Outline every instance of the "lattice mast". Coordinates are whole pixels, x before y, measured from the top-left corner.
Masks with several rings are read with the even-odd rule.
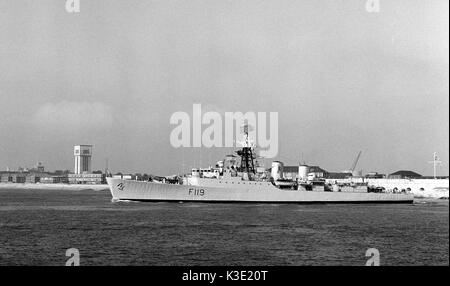
[[[249,137],[249,132],[252,131],[252,127],[250,125],[246,124],[241,127],[241,132],[244,136],[244,141],[240,142],[238,142],[242,145],[242,149],[237,151],[236,154],[241,157],[240,171],[243,172],[256,174],[255,167],[255,156],[253,150],[255,146],[254,144]]]

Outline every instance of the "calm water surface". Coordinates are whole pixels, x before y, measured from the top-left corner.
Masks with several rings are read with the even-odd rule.
[[[108,191],[11,190],[0,189],[0,265],[64,265],[66,260],[65,251],[69,248],[80,249],[80,265],[364,265],[367,259],[364,254],[368,248],[377,248],[380,253],[380,265],[449,265],[449,201],[419,201],[411,205],[331,205],[236,204],[112,202]]]

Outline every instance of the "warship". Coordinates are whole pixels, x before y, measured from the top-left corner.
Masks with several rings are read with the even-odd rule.
[[[308,167],[300,164],[298,176],[295,180],[283,178],[283,162],[276,161],[272,162],[272,167],[269,172],[261,168],[257,168],[255,150],[255,146],[249,138],[248,129],[244,133],[244,139],[241,143],[242,148],[237,151],[235,155],[227,155],[223,161],[219,161],[215,166],[204,169],[193,168],[190,174],[176,177],[159,179],[151,178],[147,181],[141,181],[118,178],[108,177],[107,182],[111,192],[113,201],[165,201],[180,202],[265,203],[413,203],[414,196],[409,192],[394,193],[370,190],[366,184],[353,184],[343,188],[327,185],[324,180],[308,177]]]

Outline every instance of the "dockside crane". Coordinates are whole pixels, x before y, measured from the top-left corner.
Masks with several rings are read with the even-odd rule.
[[[363,151],[359,151],[358,155],[357,156],[350,169],[351,172],[353,173],[356,167],[359,160],[360,156],[362,152]]]

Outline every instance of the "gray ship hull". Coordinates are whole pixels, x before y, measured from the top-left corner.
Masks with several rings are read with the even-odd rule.
[[[202,185],[190,185],[168,184],[150,182],[127,180],[112,178],[107,178],[113,200],[154,201],[195,202],[230,202],[235,203],[239,202],[248,203],[413,203],[413,195],[409,194],[372,193],[360,192],[327,192],[296,190],[289,190],[279,189],[267,182],[248,182],[232,186],[227,185],[229,182],[220,182],[216,183],[212,179],[210,184]]]

